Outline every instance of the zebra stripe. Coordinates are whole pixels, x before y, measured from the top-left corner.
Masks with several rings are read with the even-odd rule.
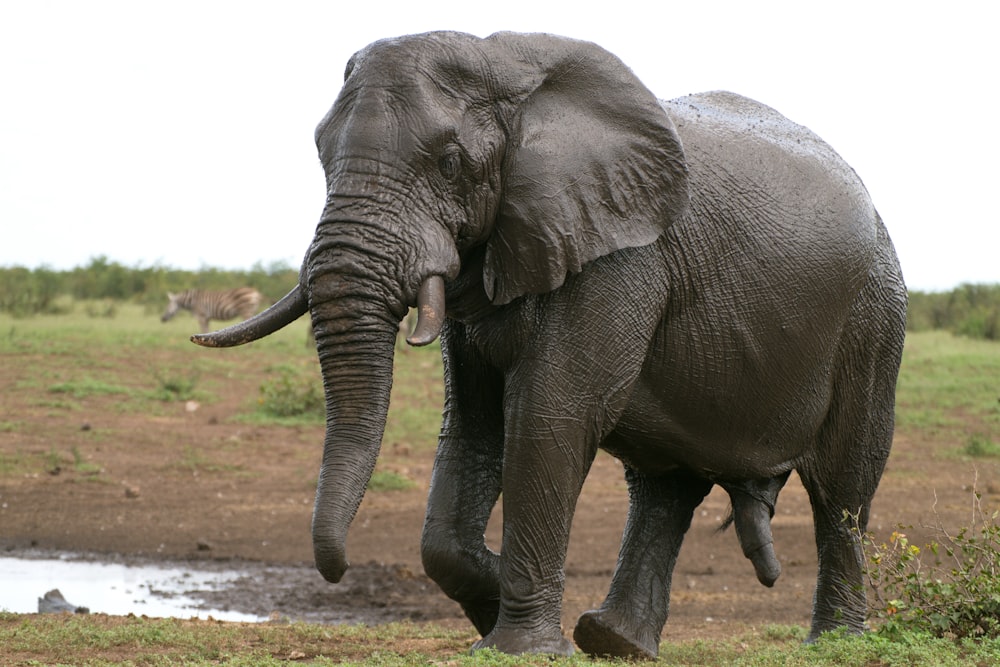
[[[177,294],[168,292],[169,303],[161,318],[164,323],[172,318],[180,309],[188,310],[196,317],[203,333],[209,332],[209,320],[230,320],[238,317],[245,320],[256,313],[263,299],[262,294],[254,288],[244,287],[221,291],[209,291],[193,289]]]

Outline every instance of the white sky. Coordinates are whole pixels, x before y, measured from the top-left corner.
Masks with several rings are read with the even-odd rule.
[[[129,266],[248,268],[256,262],[284,261],[297,267],[311,237],[324,200],[324,182],[313,142],[313,128],[336,98],[346,61],[354,51],[379,38],[438,29],[456,29],[483,36],[499,30],[543,31],[594,41],[620,56],[659,98],[670,98],[704,90],[729,89],[767,103],[829,141],[862,176],[894,239],[911,289],[948,289],[962,282],[1000,282],[1000,234],[997,210],[986,198],[997,195],[999,147],[996,99],[1000,77],[1000,5],[985,1],[901,2],[883,0],[698,2],[665,0],[452,2],[329,0],[271,2],[194,0],[148,1],[11,0],[0,5],[0,266],[73,268],[100,254]]]

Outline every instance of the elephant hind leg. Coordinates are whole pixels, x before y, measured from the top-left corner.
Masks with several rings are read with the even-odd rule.
[[[656,477],[647,476],[626,467],[626,477],[629,489],[630,505],[618,562],[608,596],[600,608],[583,613],[574,630],[574,641],[581,650],[593,656],[654,659],[657,655],[660,636],[668,615],[671,578],[684,535],[690,526],[694,510],[713,487],[710,481],[680,473]]]
[[[866,598],[863,579],[863,555],[858,536],[866,530],[872,500],[889,454],[893,438],[895,387],[902,352],[905,323],[905,294],[896,274],[886,278],[874,274],[854,305],[839,352],[830,411],[818,435],[817,455],[799,465],[798,471],[812,503],[819,563],[811,629],[807,641],[814,641],[821,633],[845,626],[852,632],[863,632],[866,612]]]
[[[781,573],[781,567],[774,552],[770,521],[773,516],[777,496],[787,480],[790,472],[770,479],[745,481],[737,484],[722,484],[731,497],[732,513],[723,528],[731,522],[735,523],[736,533],[743,552],[753,565],[758,579],[764,585],[771,588]]]

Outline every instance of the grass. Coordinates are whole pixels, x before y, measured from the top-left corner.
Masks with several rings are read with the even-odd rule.
[[[89,377],[85,377],[77,380],[59,383],[50,387],[48,391],[58,394],[67,394],[77,399],[101,395],[128,394],[128,389],[119,385],[110,384],[101,380]]]
[[[902,369],[897,387],[897,430],[906,433],[915,433],[938,440],[955,452],[973,456],[994,455],[981,452],[993,451],[1000,440],[1000,387],[997,380],[1000,376],[1000,343],[959,337],[945,332],[935,331],[908,335],[904,352]],[[972,446],[972,451],[962,451],[973,438],[979,443]]]
[[[0,451],[0,477],[7,476],[18,476],[37,475],[42,473],[57,474],[65,468],[82,476],[91,477],[101,474],[104,470],[100,465],[86,460],[78,447],[74,445],[70,449],[68,454],[53,447],[45,451],[38,451],[27,453],[19,449],[12,451]]]
[[[968,456],[975,458],[996,458],[1000,457],[1000,445],[985,435],[979,434],[975,434],[970,436],[963,449],[963,453]]]
[[[367,486],[368,490],[377,492],[382,491],[397,491],[410,489],[416,487],[416,483],[404,475],[390,470],[375,470]]]
[[[588,658],[578,653],[569,658],[500,655],[491,651],[468,655],[468,647],[476,637],[469,631],[448,630],[425,624],[396,623],[378,626],[321,626],[305,624],[242,624],[207,621],[128,617],[52,615],[25,616],[0,612],[0,645],[4,645],[5,665],[67,664],[88,665],[244,665],[248,666],[297,665],[434,665],[494,667],[519,666],[555,667],[578,666],[608,667],[626,663]],[[860,667],[927,664],[943,667],[995,664],[1000,655],[1000,642],[993,640],[955,642],[918,634],[903,642],[891,641],[873,633],[860,637],[831,634],[808,646],[801,644],[805,628],[766,625],[762,630],[745,633],[723,641],[692,640],[663,644],[657,665],[807,666]]]
[[[0,476],[20,476],[28,473],[29,467],[28,458],[22,451],[16,450],[12,452],[6,452],[0,451]]]
[[[199,449],[193,446],[186,446],[182,458],[173,464],[174,467],[196,474],[240,473],[244,475],[248,474],[242,466],[217,462],[210,459]]]
[[[156,385],[151,394],[160,401],[185,401],[203,397],[201,393],[195,390],[201,373],[198,369],[158,369],[151,370]]]

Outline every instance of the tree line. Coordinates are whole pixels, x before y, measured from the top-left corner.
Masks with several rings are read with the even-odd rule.
[[[0,267],[0,310],[18,317],[66,312],[74,300],[123,302],[129,301],[157,308],[164,306],[166,291],[177,292],[192,288],[217,289],[250,286],[257,288],[271,301],[277,300],[295,285],[298,279],[298,269],[283,263],[257,264],[247,271],[204,268],[194,271],[159,266],[129,267],[100,256],[91,259],[87,265],[62,272],[48,268]],[[976,338],[1000,341],[1000,284],[964,284],[946,292],[910,291],[907,328],[911,331],[938,329]]]
[[[207,267],[194,271],[159,266],[129,267],[100,256],[91,259],[87,265],[63,271],[48,268],[0,267],[0,310],[16,317],[64,313],[71,309],[73,301],[133,302],[156,308],[165,308],[167,291],[178,292],[190,289],[225,289],[244,286],[256,287],[270,301],[275,301],[288,292],[298,281],[298,270],[284,263],[256,264],[249,270],[225,270]]]
[[[1000,284],[963,284],[952,290],[945,292],[929,292],[909,291],[907,329],[911,331],[932,330],[947,330],[960,335],[991,340],[1000,340]]]

